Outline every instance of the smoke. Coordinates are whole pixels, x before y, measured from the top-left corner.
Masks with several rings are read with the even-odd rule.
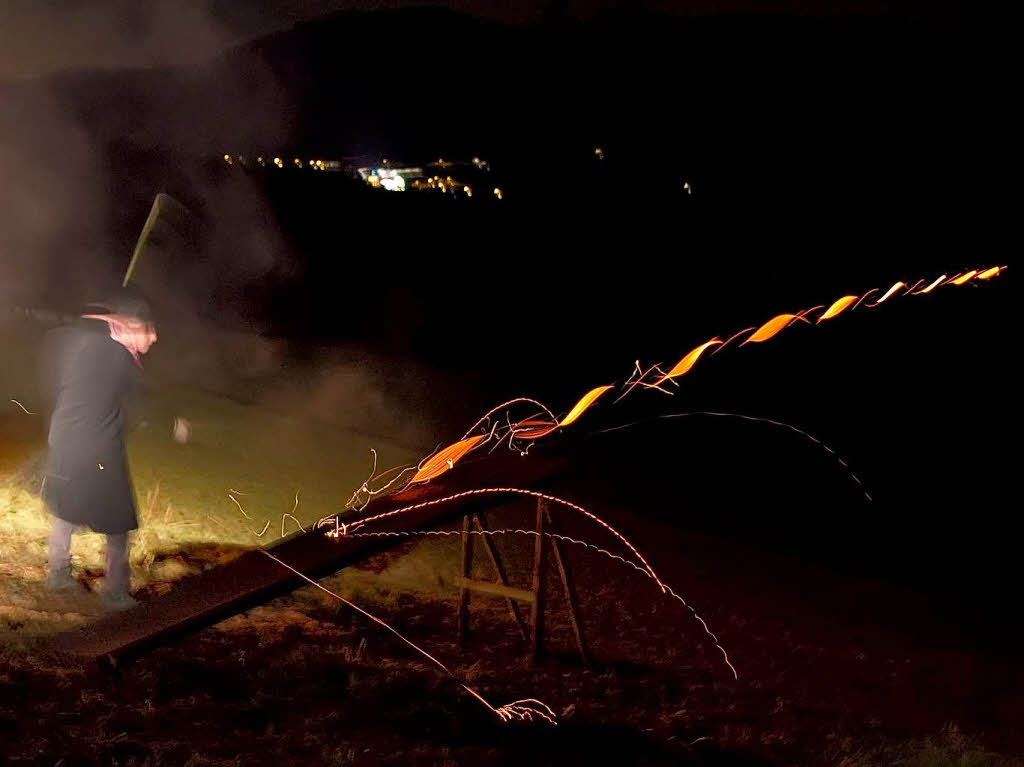
[[[148,285],[164,312],[159,341],[145,361],[149,381],[181,390],[181,417],[194,417],[187,392],[196,388],[309,421],[370,433],[415,446],[431,446],[452,432],[444,419],[450,398],[430,396],[458,385],[407,359],[389,359],[365,349],[311,348],[268,335],[265,306],[270,287],[301,278],[300,269],[256,174],[235,165],[210,168],[210,158],[288,145],[301,94],[284,93],[272,71],[251,51],[238,51],[205,62],[229,36],[201,4],[150,3],[144,13],[119,2],[96,9],[82,5],[74,19],[46,3],[32,19],[40,29],[49,27],[48,44],[62,50],[51,59],[27,57],[14,67],[8,42],[16,25],[0,23],[0,73],[24,79],[0,84],[0,315],[10,303],[73,311],[78,301],[100,295],[119,281],[156,193],[165,190],[182,201],[199,223],[198,243],[158,243],[145,257],[157,267],[157,279]],[[459,413],[458,426],[477,412]]]
[[[123,99],[119,93],[103,99],[103,91],[112,92],[109,81],[78,89],[88,76],[79,74],[74,82],[40,76],[51,72],[114,67],[196,63],[224,45],[226,35],[201,4],[165,2],[143,4],[122,0],[112,3],[69,2],[7,3],[0,10],[0,301],[17,300],[52,306],[76,300],[112,283],[116,261],[109,258],[111,213],[127,202],[118,198],[118,181],[109,174],[108,145],[113,133],[97,127],[127,112],[136,118],[145,110],[144,99]]]
[[[236,35],[213,16],[211,3],[175,0],[104,0],[38,0],[31,2],[5,3],[0,12],[0,79],[38,77],[67,70],[139,68],[159,66],[192,66],[207,61],[237,39]]]
[[[0,302],[15,296],[39,297],[49,292],[53,303],[96,280],[107,204],[99,155],[89,135],[44,84],[27,87],[0,87]]]

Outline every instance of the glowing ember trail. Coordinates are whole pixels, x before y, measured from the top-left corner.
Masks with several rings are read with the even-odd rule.
[[[487,438],[485,435],[478,435],[453,444],[429,457],[421,463],[417,472],[409,482],[414,484],[428,481],[453,468],[454,464],[481,442]]]
[[[977,276],[977,280],[987,280],[999,274],[1003,270],[1007,268],[1005,265],[1001,267],[992,267],[981,272]]]
[[[824,320],[830,319],[838,315],[848,308],[852,304],[858,301],[858,296],[854,295],[849,295],[841,298],[834,302],[818,319],[816,324],[820,324]]]
[[[926,294],[931,292],[945,280],[947,275],[944,274],[934,280],[931,284],[926,287],[915,293],[915,295]]]
[[[613,387],[610,384],[593,389],[585,395],[559,423],[559,427],[569,426],[573,423],[602,395]]]
[[[871,305],[872,307],[877,306],[886,301],[901,288],[907,287],[905,283],[901,281],[898,281],[879,299]]]
[[[877,292],[879,290],[876,288],[870,290],[865,293],[855,302],[853,306],[853,310],[855,310],[871,295]]]
[[[752,326],[739,331],[728,338],[725,342],[720,345],[712,352],[712,356],[716,355],[737,338],[745,333],[757,329]]]
[[[968,282],[978,274],[978,270],[972,270],[954,279],[950,280],[951,283],[955,285],[962,285]]]
[[[428,456],[415,467],[397,467],[371,477],[353,493],[346,508],[363,508],[375,497],[392,489],[398,492],[411,485],[429,482],[454,468],[455,464],[469,453],[485,444],[492,444],[491,451],[503,444],[525,455],[534,442],[575,423],[605,394],[617,386],[605,385],[589,390],[562,419],[557,418],[549,408],[536,400],[523,397],[510,400],[490,410],[473,425],[460,440]],[[876,301],[869,303],[867,299],[878,292],[877,287],[858,295],[850,294],[838,298],[829,305],[816,305],[796,313],[779,314],[761,325],[745,328],[731,335],[723,342],[716,336],[691,350],[666,373],[658,363],[642,370],[637,360],[635,372],[621,384],[618,402],[638,388],[653,389],[669,395],[674,394],[665,384],[678,385],[678,379],[692,370],[710,348],[715,347],[709,356],[714,356],[743,335],[748,335],[738,346],[768,341],[796,322],[818,325],[851,309],[877,307],[899,295],[926,295],[945,284],[961,286],[973,281],[988,280],[1004,271],[1007,266],[995,266],[981,270],[973,269],[949,279],[943,274],[921,289],[923,278],[910,285],[898,280]],[[532,414],[513,417],[512,409],[530,405]],[[823,309],[813,322],[808,318]],[[372,488],[370,483],[385,482],[381,486]],[[501,412],[505,418],[493,418]]]
[[[479,427],[483,425],[489,420],[491,416],[514,405],[522,403],[531,405],[541,409],[550,418],[551,422],[557,422],[556,416],[545,406],[536,400],[530,398],[520,397],[506,402],[493,408],[485,414],[464,434],[462,439],[466,439]]]
[[[667,380],[673,379],[683,375],[689,371],[696,363],[703,352],[712,346],[721,345],[722,341],[716,337],[700,345],[692,350],[686,355],[667,373],[660,379],[659,384]]]
[[[748,338],[741,345],[741,346],[751,342],[760,343],[770,339],[776,335],[795,320],[799,318],[799,315],[791,314],[781,314],[766,323],[759,328]]]
[[[571,425],[606,392],[614,387],[610,385],[595,387],[585,394],[563,419],[549,421],[525,420],[509,425],[508,431],[498,439],[499,443],[507,437],[511,441],[515,439],[534,440],[547,435],[557,429]],[[443,449],[422,462],[409,484],[427,482],[454,468],[454,464],[470,451],[495,436],[495,428],[487,434],[468,437]],[[492,410],[477,422],[474,429],[485,423],[492,415],[503,407],[519,403],[531,403],[540,407],[550,415],[549,410],[536,401],[525,398],[518,398]]]
[[[549,434],[558,428],[559,424],[544,421],[530,420],[518,422],[513,430],[514,438],[530,440],[538,439]]]

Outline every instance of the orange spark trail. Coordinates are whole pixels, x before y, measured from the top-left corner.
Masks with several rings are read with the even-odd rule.
[[[712,352],[712,356],[717,354],[734,340],[742,334],[757,329],[753,326],[744,329],[736,333],[725,341]]]
[[[1000,267],[992,267],[981,272],[977,275],[977,279],[982,280],[987,280],[997,275],[1007,268],[1005,265]]]
[[[904,297],[908,295],[913,295],[916,288],[921,285],[924,281],[923,279],[919,279],[912,285],[908,286],[904,294]]]
[[[610,385],[595,387],[585,394],[562,420],[558,420],[552,415],[553,422],[524,421],[514,425],[510,423],[507,434],[502,436],[499,442],[507,436],[510,438],[535,439],[545,436],[556,429],[571,425],[606,392],[614,387]],[[417,473],[410,479],[410,484],[426,482],[431,480],[453,468],[457,461],[488,439],[491,435],[479,435],[466,438],[445,448],[422,462]],[[551,414],[549,410],[539,402],[526,398],[517,398],[489,411],[467,434],[486,421],[489,417],[502,408],[518,402],[528,402],[541,407],[546,413]]]
[[[722,344],[721,340],[716,337],[696,347],[688,353],[667,373],[658,381],[658,384],[662,383],[667,380],[676,378],[685,374],[694,366],[703,352],[713,346]]]
[[[770,339],[780,332],[798,317],[798,315],[792,314],[781,314],[770,320],[764,324],[748,338],[742,342],[741,346],[751,342],[760,343]]]
[[[946,279],[946,274],[943,274],[928,286],[915,293],[914,295],[927,294],[934,290],[938,286]]]
[[[410,483],[419,483],[431,480],[453,468],[454,464],[486,438],[486,436],[478,435],[455,443],[429,457],[422,462],[416,474],[411,478]]]
[[[538,401],[530,398],[520,397],[508,401],[493,408],[485,414],[464,434],[462,439],[468,438],[475,430],[489,419],[494,414],[515,404],[522,403],[531,404],[541,409],[550,417],[551,421],[557,422],[558,420],[550,410],[544,405]]]
[[[621,386],[621,392],[614,402],[618,402],[639,387],[657,390],[667,394],[674,393],[662,385],[670,382],[676,385],[677,379],[691,371],[709,348],[716,347],[709,356],[713,356],[744,334],[749,334],[739,345],[764,342],[773,338],[795,322],[818,325],[849,310],[855,310],[862,305],[871,308],[891,300],[902,289],[902,296],[927,294],[944,284],[963,285],[973,280],[989,280],[1007,267],[995,266],[980,271],[976,269],[961,273],[948,280],[945,273],[921,289],[924,279],[920,279],[912,285],[897,280],[877,301],[868,304],[867,299],[879,291],[876,287],[861,294],[844,295],[828,306],[816,305],[794,314],[780,314],[759,326],[746,328],[721,341],[717,336],[691,350],[667,373],[658,365],[653,365],[643,372],[637,360],[636,370]],[[613,386],[601,386],[591,390],[581,398],[565,417],[560,420],[554,416],[551,410],[535,400],[524,398],[511,400],[491,410],[475,423],[459,442],[452,444],[421,462],[409,484],[429,481],[452,469],[459,459],[486,442],[493,442],[492,451],[503,443],[525,455],[530,448],[521,446],[525,442],[531,443],[574,423]],[[508,408],[519,403],[529,403],[539,407],[549,418],[539,421],[536,415],[513,420]],[[506,427],[494,422],[486,435],[473,433],[504,408]],[[363,508],[378,493],[369,491],[365,482],[361,491],[367,495]],[[807,318],[823,309],[814,322]],[[399,482],[397,477],[388,487]]]
[[[852,310],[856,310],[867,298],[869,296],[878,291],[878,289],[874,288],[863,294],[857,301],[854,305]]]
[[[872,304],[871,307],[877,306],[889,299],[897,290],[907,286],[902,281],[898,281],[879,299]]]
[[[978,274],[978,270],[971,270],[961,276],[954,279],[949,282],[955,285],[962,285],[968,282]]]
[[[858,300],[858,296],[854,295],[847,295],[835,301],[818,319],[816,324],[820,324],[824,320],[830,319],[838,315],[847,309],[852,304]]]
[[[575,422],[598,398],[613,387],[609,385],[605,385],[593,389],[583,396],[566,416],[566,417],[559,422],[559,427],[563,427],[568,426]]]
[[[659,364],[652,365],[645,371],[641,369],[639,359],[635,363],[635,372],[628,377],[623,385],[624,389],[623,393],[615,400],[615,404],[632,392],[636,387],[641,386],[648,389],[655,389],[664,393],[669,394],[673,393],[661,387],[658,383],[649,383],[645,380],[650,373],[656,372],[662,375],[664,381],[664,373]]]
[[[538,439],[549,434],[558,428],[558,424],[544,421],[530,420],[526,420],[516,424],[512,434],[515,438],[531,440]]]
[[[824,305],[816,305],[800,312],[796,314],[796,319],[809,323],[809,322],[806,318],[810,313],[819,309],[825,308]]]

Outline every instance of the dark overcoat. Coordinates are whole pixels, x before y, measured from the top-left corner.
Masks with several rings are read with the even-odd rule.
[[[48,453],[44,471],[42,496],[52,513],[63,520],[103,533],[123,533],[138,527],[134,492],[127,465],[122,410],[123,400],[139,379],[140,371],[132,355],[110,336],[106,322],[92,320],[52,330],[45,337],[42,358],[43,386],[49,397],[52,410],[48,435]]]

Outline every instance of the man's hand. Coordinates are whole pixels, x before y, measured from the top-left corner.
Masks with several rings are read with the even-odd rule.
[[[184,444],[188,442],[191,432],[191,426],[189,421],[180,417],[175,417],[172,433],[174,440],[180,444]]]

